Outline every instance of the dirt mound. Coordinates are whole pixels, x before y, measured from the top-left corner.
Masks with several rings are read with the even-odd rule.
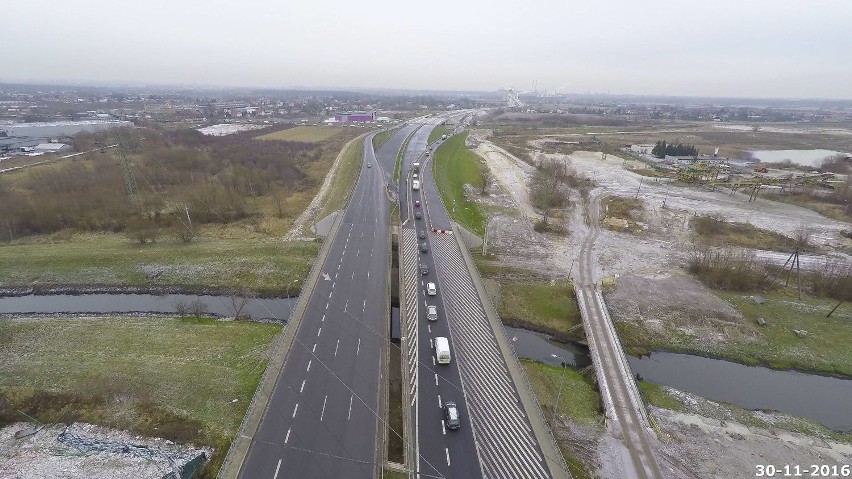
[[[716,343],[729,340],[746,341],[755,340],[755,331],[752,325],[728,303],[712,294],[698,281],[688,277],[671,275],[645,276],[631,274],[619,277],[615,290],[605,296],[614,320],[636,324],[652,335],[667,338],[674,334],[681,334],[700,342]]]

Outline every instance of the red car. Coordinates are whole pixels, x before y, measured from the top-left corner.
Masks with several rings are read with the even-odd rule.
[[[418,200],[416,200],[414,204],[415,207],[420,207],[420,201]]]

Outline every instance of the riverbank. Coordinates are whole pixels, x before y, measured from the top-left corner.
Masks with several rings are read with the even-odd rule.
[[[202,236],[187,244],[165,241],[140,245],[118,234],[69,234],[61,237],[51,236],[29,238],[0,245],[0,292],[4,295],[26,294],[30,291],[39,294],[85,294],[95,292],[143,292],[153,294],[176,292],[203,294],[246,292],[265,297],[283,296],[297,292],[321,246],[317,243],[301,241],[286,242],[260,234],[245,234],[237,229],[226,230],[218,229],[215,235]]]
[[[272,341],[281,330],[281,325],[242,321],[217,321],[212,319],[122,316],[75,317],[2,319],[2,347],[0,351],[0,426],[20,420],[19,410],[44,423],[75,421],[86,422],[128,431],[134,434],[208,446],[214,449],[213,457],[201,478],[213,477],[239,425],[263,373]]]
[[[757,295],[710,290],[691,279],[677,276],[659,276],[653,277],[629,275],[620,278],[614,291],[605,295],[623,345],[632,355],[644,355],[654,351],[667,351],[727,360],[743,364],[846,378],[852,377],[852,324],[852,309],[842,303],[828,318],[828,313],[838,305],[837,301],[802,295],[801,301],[793,291],[777,291]]]

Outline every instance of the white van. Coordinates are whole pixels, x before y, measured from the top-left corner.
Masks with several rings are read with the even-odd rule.
[[[449,364],[451,360],[451,357],[448,340],[446,337],[436,337],[434,341],[436,359],[438,364]]]
[[[427,283],[427,294],[430,296],[435,296],[437,293],[436,284],[432,282],[428,282],[430,283]]]
[[[415,191],[420,189],[420,184],[419,180],[413,180],[412,183],[412,189],[415,190]]]

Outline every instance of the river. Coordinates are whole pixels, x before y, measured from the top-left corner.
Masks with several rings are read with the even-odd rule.
[[[634,374],[638,373],[646,381],[667,386],[718,401],[732,403],[751,410],[762,409],[773,410],[814,420],[833,430],[842,431],[852,431],[852,380],[791,371],[782,371],[691,355],[663,352],[658,352],[644,357],[627,356],[628,362]],[[579,346],[551,341],[544,335],[517,328],[505,328],[518,356],[541,361],[553,365],[559,365],[562,361],[552,355],[562,356],[569,364],[585,365],[589,363],[588,351]]]

